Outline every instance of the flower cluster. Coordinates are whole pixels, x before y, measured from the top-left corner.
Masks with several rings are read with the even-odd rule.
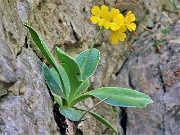
[[[134,31],[136,28],[136,24],[134,22],[136,18],[135,18],[134,14],[130,11],[124,16],[120,12],[118,9],[112,8],[110,12],[108,9],[108,6],[102,5],[101,7],[95,6],[91,9],[91,12],[93,15],[90,19],[93,24],[97,24],[101,27],[105,27],[103,28],[110,30],[110,38],[111,42],[113,45],[118,44],[118,41],[124,41],[126,37],[126,35],[125,33],[127,29],[130,31]]]

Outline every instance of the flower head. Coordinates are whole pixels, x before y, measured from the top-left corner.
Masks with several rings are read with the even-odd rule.
[[[113,45],[118,44],[119,41],[124,41],[126,37],[126,35],[125,33],[127,29],[130,31],[132,31],[136,29],[136,24],[134,23],[135,19],[136,19],[134,14],[130,11],[127,13],[125,17],[120,13],[119,9],[112,8],[109,12],[108,7],[109,6],[102,5],[101,7],[95,6],[91,9],[91,12],[93,15],[90,19],[93,24],[97,24],[104,29],[110,30],[110,38],[111,42]]]
[[[91,12],[94,16],[93,15],[90,19],[93,24],[98,24],[99,26],[103,26],[104,19],[103,16],[105,16],[108,12],[108,6],[102,5],[100,9],[98,6],[94,6],[91,10]]]
[[[122,25],[124,25],[124,17],[121,13],[120,15],[120,11],[117,9],[113,8],[112,7],[111,12],[109,12],[105,15],[104,16],[104,26],[106,29],[110,29],[114,31],[119,29],[121,26]]]
[[[136,19],[134,15],[130,10],[126,15],[125,18],[125,23],[126,27],[130,30],[128,31],[132,31],[136,29],[136,24],[132,22],[136,21],[134,20]]]
[[[110,34],[110,38],[111,42],[113,45],[117,45],[118,43],[118,41],[124,41],[126,37],[126,34],[124,32],[128,29],[123,25],[122,25],[119,30],[113,31],[111,29]]]

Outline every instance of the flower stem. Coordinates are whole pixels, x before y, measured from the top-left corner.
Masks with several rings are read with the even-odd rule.
[[[95,37],[92,41],[90,45],[90,48],[85,60],[82,70],[82,74],[83,73],[87,65],[91,52],[97,40],[104,29],[104,27],[101,27],[99,31]]]

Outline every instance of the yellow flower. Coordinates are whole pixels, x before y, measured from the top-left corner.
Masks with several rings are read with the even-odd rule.
[[[120,11],[117,9],[113,8],[112,7],[111,12],[109,12],[103,15],[104,21],[103,25],[106,29],[110,29],[114,31],[118,30],[121,26],[122,25],[124,25],[124,17],[121,13],[120,15]]]
[[[94,6],[91,10],[91,12],[94,16],[93,15],[90,19],[93,24],[97,24],[97,22],[99,26],[103,26],[104,18],[102,17],[106,15],[104,14],[106,14],[110,11],[108,11],[108,6],[103,5],[102,4],[101,9],[97,6]]]
[[[134,22],[136,19],[134,14],[130,11],[127,13],[125,17],[120,12],[118,9],[112,8],[110,12],[108,9],[108,6],[102,5],[101,7],[95,6],[91,9],[91,12],[93,15],[90,19],[93,24],[97,24],[104,29],[104,28],[110,30],[110,39],[112,44],[114,45],[118,44],[119,41],[124,41],[126,37],[126,33],[125,33],[127,29],[130,31],[136,30],[136,24]]]
[[[110,38],[111,42],[113,45],[117,45],[118,43],[118,41],[124,41],[126,37],[126,34],[124,32],[128,29],[123,25],[122,25],[119,30],[113,31],[111,29],[110,34]]]
[[[126,27],[130,30],[128,31],[132,31],[136,29],[136,24],[132,22],[136,21],[134,20],[136,19],[134,14],[130,11],[126,14],[125,19],[125,23]]]

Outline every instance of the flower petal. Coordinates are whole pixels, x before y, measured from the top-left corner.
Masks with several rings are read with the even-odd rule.
[[[129,16],[129,18],[130,22],[136,21],[134,20],[136,19],[134,14],[132,12]]]
[[[118,9],[112,8],[111,11],[112,16],[115,16],[119,14],[120,12]]]
[[[124,20],[124,19],[123,15],[120,14],[116,16],[115,19],[115,23],[119,25],[119,27],[115,30],[119,29],[122,25],[125,25]]]
[[[126,34],[124,33],[120,33],[119,36],[119,38],[117,38],[121,41],[124,41],[126,37]]]
[[[118,44],[118,35],[115,34],[117,34],[116,31],[110,31],[110,38],[112,45],[114,45]]]
[[[97,24],[99,22],[99,18],[95,16],[92,16],[90,19],[93,24]]]
[[[119,29],[121,27],[117,24],[119,23],[114,23],[111,27],[112,30],[115,31]]]
[[[132,12],[133,11],[128,11],[128,14],[127,12],[126,17],[130,15]]]
[[[124,32],[127,30],[127,26],[126,28],[125,25],[122,25],[119,30],[119,31]]]
[[[134,30],[136,29],[136,24],[135,23],[131,23],[130,26],[131,29]]]
[[[112,25],[108,22],[110,21],[105,21],[103,26],[107,29],[110,29],[108,28]]]
[[[98,6],[94,6],[91,10],[91,13],[96,16],[98,16],[100,13],[100,8]]]
[[[99,27],[104,26],[105,19],[104,21],[104,19],[100,19],[98,25],[101,26]]]
[[[112,45],[117,45],[118,43],[118,38],[116,36],[112,36],[110,37]]]
[[[101,9],[102,14],[103,12],[107,12],[108,10],[108,6],[103,5],[102,4]]]

